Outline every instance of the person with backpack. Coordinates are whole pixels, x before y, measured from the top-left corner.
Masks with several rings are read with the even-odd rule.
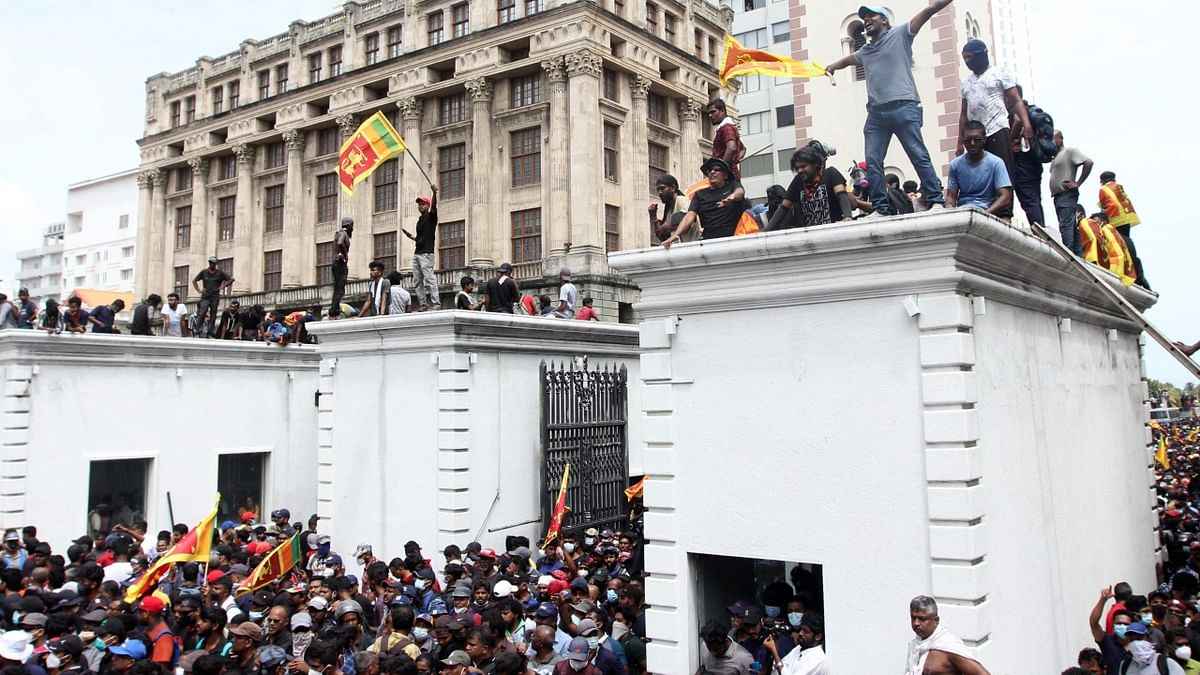
[[[1011,177],[1015,195],[1029,222],[1043,226],[1047,225],[1042,204],[1042,195],[1041,186],[1043,174],[1043,164],[1051,162],[1059,150],[1054,142],[1054,123],[1052,117],[1039,107],[1024,99],[1023,89],[1019,83],[1016,88],[1028,115],[1033,134],[1033,141],[1028,143],[1023,142],[1023,137],[1013,139],[1013,173]],[[1017,121],[1014,115],[1011,120]]]
[[[1128,653],[1125,657],[1115,675],[1186,675],[1184,668],[1176,661],[1158,652],[1150,640],[1149,630],[1143,623],[1135,622],[1129,625],[1126,634],[1129,638],[1127,645]]]
[[[146,627],[145,633],[151,644],[149,657],[152,662],[165,669],[173,669],[178,662],[180,650],[180,646],[171,630],[162,617],[165,607],[164,602],[156,596],[151,595],[142,598],[137,609],[139,622]]]

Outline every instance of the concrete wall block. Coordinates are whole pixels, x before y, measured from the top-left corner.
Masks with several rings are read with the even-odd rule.
[[[942,294],[940,295],[919,295],[918,300],[918,305],[920,312],[918,316],[918,326],[923,330],[943,328],[969,327],[973,326],[974,313],[970,299],[962,295],[956,294]]]
[[[318,447],[332,447],[333,443],[333,435],[331,429],[317,429],[317,439]]]
[[[655,577],[647,577],[645,585],[646,595],[646,604],[663,612],[682,607],[683,596],[680,578]],[[665,637],[669,639],[679,639],[675,637],[656,633],[660,637]],[[677,616],[676,612],[671,610],[670,615]],[[670,633],[675,634],[674,629]]]
[[[460,352],[444,352],[439,352],[438,366],[440,371],[468,371],[470,368],[470,359],[469,354]]]
[[[646,416],[642,418],[642,438],[644,442],[649,443],[662,443],[660,444],[672,443],[674,439],[674,428],[672,416]]]
[[[444,511],[451,511],[466,510],[470,508],[470,493],[466,490],[439,490],[438,494],[437,503],[438,509]]]
[[[677,469],[677,453],[674,448],[650,447],[643,447],[643,469],[646,474],[673,476]]]
[[[0,430],[0,443],[4,446],[25,446],[28,441],[29,433],[27,429],[22,428],[20,429],[6,429]],[[24,449],[20,452],[24,456]]]
[[[438,468],[448,470],[460,470],[469,468],[470,460],[470,453],[466,451],[443,450],[438,452]]]
[[[321,359],[319,366],[319,374],[322,380],[332,377],[335,369],[335,362],[330,359]]]
[[[24,460],[18,460],[14,461],[4,461],[0,462],[0,479],[8,479],[17,478],[24,479],[28,474],[28,462]]]
[[[440,410],[465,411],[470,409],[470,393],[467,391],[444,391],[439,393],[438,400]]]
[[[661,352],[657,353],[644,353],[640,355],[640,369],[641,377],[642,381],[668,380],[672,379],[672,365],[670,352]]]
[[[689,656],[681,645],[662,642],[651,642],[646,645],[646,656],[648,664],[654,664],[655,672],[685,672],[685,670],[692,670],[687,663]],[[677,668],[668,664],[679,664]]]
[[[979,440],[978,413],[973,409],[952,409],[950,410],[932,410],[923,412],[925,441],[931,443],[967,443]]]
[[[317,486],[317,498],[319,502],[333,502],[335,495],[335,491],[332,484],[321,479]]]
[[[31,401],[30,397],[4,397],[3,409],[5,413],[28,413],[31,408]]]
[[[975,525],[932,525],[929,529],[930,555],[934,558],[957,560],[975,560],[984,556],[987,550],[986,531],[986,524],[980,523]]]
[[[647,478],[645,485],[643,503],[648,508],[677,508],[679,504],[679,498],[676,491],[677,480],[671,479],[666,480]]]
[[[966,521],[975,520],[982,517],[984,512],[984,502],[982,490],[979,485],[968,487],[952,487],[932,486],[927,488],[927,496],[930,520],[951,520]]]
[[[659,540],[678,541],[679,537],[678,531],[677,520],[674,513],[649,510],[644,516],[645,531],[654,533],[654,537]],[[654,527],[650,528],[652,522]]]
[[[439,531],[466,531],[470,526],[470,512],[465,510],[463,511],[439,511],[437,519]]]
[[[0,417],[0,423],[4,428],[15,429],[28,428],[31,420],[31,413],[17,413],[8,413]]]
[[[24,495],[26,492],[26,479],[23,477],[0,477],[0,495],[4,496],[17,495]]]
[[[471,377],[469,372],[461,371],[440,371],[438,374],[438,388],[443,391],[450,390],[468,390],[470,387]]]
[[[450,490],[469,489],[471,483],[469,470],[440,470],[438,473],[438,485],[439,489]]]
[[[317,407],[319,412],[332,412],[334,409],[336,395],[331,393],[327,394],[324,394],[318,397],[318,403]]]
[[[470,448],[470,441],[469,432],[465,430],[453,430],[449,431],[438,431],[438,446],[440,450],[465,450]]]
[[[666,331],[666,319],[656,319],[642,322],[639,327],[639,344],[642,349],[664,349],[670,347],[670,336]]]
[[[992,612],[989,603],[985,600],[977,604],[971,603],[946,602],[935,594],[935,598],[938,602],[939,616],[941,620],[941,625],[945,626],[963,640],[979,641],[987,637],[992,632]]]
[[[641,393],[642,403],[641,407],[643,412],[671,412],[673,409],[673,396],[672,385],[664,383],[656,383],[642,385]]]
[[[973,366],[975,362],[975,353],[973,340],[970,334],[954,332],[950,333],[923,335],[920,338],[921,367],[958,366]]]
[[[469,413],[463,412],[449,412],[443,411],[438,413],[438,423],[439,429],[444,431],[455,430],[467,430],[470,426],[470,417]]]
[[[9,529],[19,529],[28,523],[25,514],[23,510],[11,512],[0,512],[0,526]]]
[[[335,421],[332,411],[319,411],[317,417],[318,429],[332,429]]]
[[[989,591],[987,562],[982,561],[977,564],[961,565],[957,564],[953,565],[941,564],[936,562],[931,565],[931,573],[933,596],[940,598],[954,598],[966,600],[973,600],[987,595]]]
[[[666,545],[655,543],[650,543],[645,546],[644,554],[645,558],[645,569],[652,573],[676,573],[680,566],[680,560],[679,549],[673,545]]]
[[[6,380],[4,388],[4,396],[28,396],[30,391],[30,381],[26,379],[18,380]]]
[[[936,448],[927,449],[925,453],[926,478],[930,481],[966,481],[978,479],[982,476],[983,468],[981,449],[977,446],[968,448],[954,448],[950,449]]]
[[[28,365],[9,365],[6,370],[5,375],[5,379],[9,381],[16,380],[30,380],[33,376],[33,367]]]
[[[681,637],[679,624],[680,620],[677,612],[672,609],[660,609],[652,606],[645,611],[646,626],[647,634],[653,636],[656,641],[678,642]],[[654,672],[684,672],[680,671],[664,670],[662,665],[653,665]],[[647,654],[647,664],[662,664],[662,661],[650,661],[649,644]],[[647,593],[647,600],[649,604],[653,604],[649,597]],[[647,579],[647,588],[651,585]],[[650,644],[658,644],[654,642]]]
[[[19,495],[0,495],[0,511],[7,512],[24,512],[25,508],[25,497],[23,493]]]
[[[333,466],[335,462],[335,449],[331,446],[319,446],[317,452],[317,460],[319,466]]]
[[[951,372],[935,372],[923,373],[921,377],[922,400],[925,405],[937,405],[967,403],[976,403],[978,399],[977,386],[977,378],[975,373],[966,371],[955,371]]]

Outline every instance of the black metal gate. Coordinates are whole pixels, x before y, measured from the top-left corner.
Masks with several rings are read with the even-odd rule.
[[[585,357],[567,365],[540,363],[543,466],[542,514],[544,524],[549,524],[560,487],[565,465],[571,464],[566,503],[570,510],[563,522],[562,533],[577,532],[590,527],[618,529],[627,516],[627,502],[624,491],[628,484],[627,417],[627,368],[607,365],[590,370]]]

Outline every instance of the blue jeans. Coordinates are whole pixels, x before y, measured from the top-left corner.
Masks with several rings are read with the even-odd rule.
[[[1060,234],[1063,245],[1079,256],[1083,256],[1082,242],[1078,229],[1077,207],[1079,196],[1078,190],[1066,190],[1055,195],[1053,199],[1059,224]]]
[[[870,199],[876,211],[881,214],[890,214],[883,171],[885,157],[893,135],[897,137],[919,177],[921,191],[927,204],[944,203],[942,182],[932,163],[929,153],[925,146],[921,131],[923,124],[923,109],[917,101],[908,101],[888,105],[882,110],[869,110],[864,128],[865,148],[868,180],[870,184]]]

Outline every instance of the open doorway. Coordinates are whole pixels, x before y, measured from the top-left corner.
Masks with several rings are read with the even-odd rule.
[[[267,453],[219,454],[218,466],[217,488],[221,495],[218,521],[229,520],[239,522],[243,513],[248,512],[253,513],[255,522],[262,523],[264,515],[262,508],[263,492]]]
[[[87,530],[91,537],[103,537],[112,531],[115,524],[130,527],[136,522],[145,520],[147,484],[151,460],[147,459],[93,460],[89,468],[88,512],[86,516]]]

